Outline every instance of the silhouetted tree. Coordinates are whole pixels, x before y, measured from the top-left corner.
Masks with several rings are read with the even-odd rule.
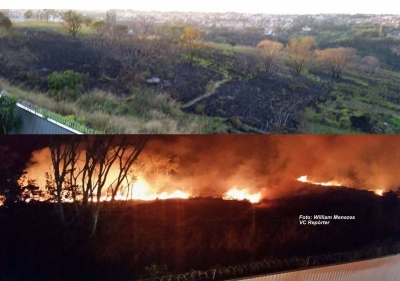
[[[5,146],[0,146],[0,205],[4,204],[13,203],[18,201],[22,191],[18,183],[19,178],[24,174],[23,169],[14,165],[17,163],[19,156],[16,152],[10,151],[9,147]]]
[[[137,159],[144,147],[147,141],[147,137],[143,136],[134,137],[128,136],[86,136],[82,139],[67,137],[52,137],[50,145],[50,150],[52,162],[52,174],[48,177],[51,194],[54,196],[57,203],[57,210],[60,220],[65,227],[67,224],[65,217],[63,204],[65,199],[72,201],[75,205],[76,216],[83,220],[83,217],[88,209],[91,211],[91,220],[89,224],[85,226],[89,231],[90,235],[94,235],[96,231],[99,219],[101,202],[105,193],[109,194],[108,201],[113,202],[117,193],[120,192],[124,184],[128,189],[134,175],[130,174],[132,166]],[[116,172],[111,177],[110,173],[112,167]],[[78,166],[78,161],[83,162]],[[79,199],[77,195],[81,195]]]

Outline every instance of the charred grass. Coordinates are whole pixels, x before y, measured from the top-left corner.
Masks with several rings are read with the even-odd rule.
[[[322,72],[309,70],[298,76],[292,74],[283,59],[276,73],[268,76],[263,70],[257,48],[244,46],[231,46],[227,44],[210,44],[201,56],[196,59],[193,66],[186,64],[183,60],[174,67],[169,86],[162,89],[146,85],[145,80],[152,73],[144,72],[138,74],[139,80],[134,86],[130,81],[111,78],[118,77],[121,67],[116,57],[110,50],[95,44],[90,32],[85,32],[76,38],[69,37],[59,24],[30,22],[21,24],[10,33],[0,37],[0,76],[28,91],[48,92],[47,76],[53,72],[71,69],[77,72],[89,74],[84,86],[86,93],[82,93],[77,101],[68,105],[50,105],[49,109],[77,116],[85,115],[85,123],[101,131],[133,133],[143,132],[166,133],[204,133],[229,132],[266,133],[272,132],[285,133],[342,132],[356,133],[360,132],[399,133],[398,125],[400,75],[396,72],[383,68],[373,74],[349,71],[340,79],[333,79]],[[371,118],[371,105],[376,104],[363,94],[369,88],[382,83],[387,86],[387,93],[378,103],[380,108],[376,109],[370,125],[363,128],[351,122],[351,117],[357,118],[363,116]],[[295,103],[287,122],[277,131],[272,130],[282,118],[278,115],[288,107],[290,102]],[[114,124],[121,124],[117,129]]]

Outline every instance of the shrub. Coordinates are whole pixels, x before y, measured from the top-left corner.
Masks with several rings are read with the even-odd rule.
[[[3,27],[8,30],[11,27],[12,23],[10,19],[2,12],[0,12],[0,27]]]
[[[89,77],[84,74],[78,73],[72,70],[67,70],[62,73],[54,72],[48,76],[48,87],[52,92],[52,96],[58,100],[76,100],[79,93],[83,91],[83,81]]]
[[[17,126],[19,122],[19,118],[17,113],[16,110],[17,106],[16,104],[18,99],[14,96],[11,96],[7,94],[0,94],[0,134],[7,134],[11,132],[13,128]]]
[[[94,29],[99,33],[101,32],[105,32],[107,28],[107,24],[105,20],[96,20],[92,22],[89,26]]]
[[[201,104],[200,104],[198,105],[197,105],[195,110],[197,114],[201,114],[201,115],[205,113],[205,105]]]
[[[66,30],[73,36],[77,36],[76,35],[79,31],[81,28],[81,24],[83,23],[83,19],[82,15],[77,13],[77,12],[71,10],[66,12],[63,15],[63,25]]]

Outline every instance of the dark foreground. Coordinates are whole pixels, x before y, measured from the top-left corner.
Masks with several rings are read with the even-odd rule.
[[[53,205],[44,203],[17,204],[8,208],[0,207],[0,280],[129,280],[165,275],[239,264],[271,258],[289,258],[349,251],[375,245],[393,245],[400,235],[400,205],[396,193],[390,192],[381,197],[369,192],[343,188],[328,188],[318,193],[289,197],[254,205],[244,201],[226,201],[219,199],[161,200],[147,203],[132,203],[104,208],[97,234],[93,236],[86,235],[75,220],[65,228],[59,226]],[[333,220],[327,225],[299,225],[299,215],[346,215],[355,216],[355,220]]]

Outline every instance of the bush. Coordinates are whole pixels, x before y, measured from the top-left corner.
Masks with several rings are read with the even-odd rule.
[[[4,13],[0,12],[0,27],[3,27],[8,30],[11,27],[12,23],[11,21]]]
[[[96,20],[94,21],[88,26],[94,29],[98,32],[100,33],[101,32],[105,32],[107,28],[107,22],[104,20]]]
[[[81,28],[81,24],[83,23],[83,19],[82,15],[77,13],[77,12],[71,10],[66,12],[63,15],[63,25],[66,30],[73,36],[77,36],[76,35],[79,31]]]
[[[7,134],[11,132],[13,128],[14,128],[18,125],[20,120],[16,111],[17,106],[16,104],[18,99],[14,96],[11,96],[7,94],[0,94],[0,134]]]
[[[72,70],[67,70],[62,73],[54,72],[48,76],[48,87],[52,92],[52,96],[58,100],[76,100],[79,93],[83,91],[83,81],[89,77],[85,74],[78,73]]]

